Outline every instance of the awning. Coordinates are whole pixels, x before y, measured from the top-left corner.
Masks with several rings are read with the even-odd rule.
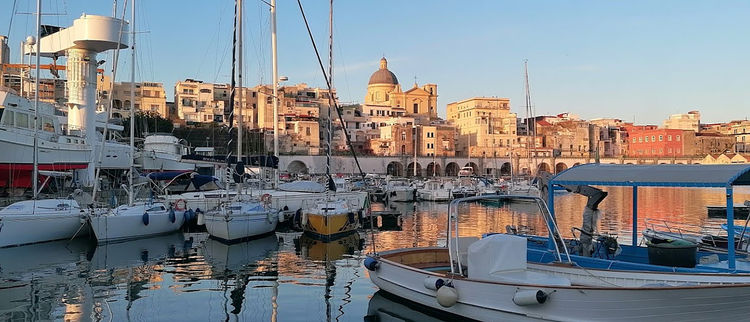
[[[611,186],[654,186],[677,187],[725,187],[735,185],[750,185],[750,164],[698,165],[684,165],[680,164],[658,165],[632,165],[610,164],[584,164],[567,169],[551,179],[552,185],[588,185]]]

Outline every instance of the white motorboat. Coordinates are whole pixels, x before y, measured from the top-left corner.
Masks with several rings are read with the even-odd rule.
[[[99,243],[128,240],[169,233],[179,230],[184,222],[184,211],[178,210],[162,202],[137,202],[132,205],[123,205],[111,210],[100,213],[94,213],[89,216],[91,227]]]
[[[414,201],[415,197],[415,188],[411,186],[408,180],[403,178],[395,178],[387,181],[385,189],[386,196],[385,197],[388,202],[405,202]]]
[[[193,171],[196,169],[195,164],[182,162],[182,155],[188,154],[188,148],[183,144],[177,138],[170,134],[154,134],[147,136],[144,140],[143,147],[140,153],[136,155],[137,163],[141,165],[141,170],[146,172],[157,171]]]
[[[381,290],[425,306],[462,317],[485,321],[493,320],[533,318],[562,321],[628,321],[646,319],[650,321],[701,320],[729,320],[745,317],[744,306],[736,304],[750,301],[750,277],[746,274],[716,274],[601,270],[584,268],[573,264],[564,243],[553,243],[555,261],[545,264],[527,262],[527,238],[499,233],[479,239],[474,237],[458,237],[458,203],[486,198],[527,199],[537,202],[541,209],[547,209],[543,201],[537,197],[483,196],[454,201],[450,205],[447,247],[435,247],[396,249],[368,255],[364,265],[369,271],[370,278]],[[555,239],[563,240],[548,211],[542,211]]]
[[[80,230],[84,230],[85,216],[78,203],[72,199],[44,199],[42,200],[27,200],[14,203],[0,210],[0,247],[12,246],[72,238]],[[87,234],[86,229],[82,235]]]
[[[267,234],[274,231],[279,221],[279,211],[268,206],[268,197],[264,195],[262,201],[256,201],[236,199],[222,204],[216,209],[209,211],[204,214],[204,218],[206,229],[211,237],[227,242],[233,242]]]
[[[453,187],[452,182],[444,182],[440,180],[429,180],[425,183],[423,188],[417,190],[417,195],[418,199],[422,200],[431,201],[447,201],[451,200],[451,191]]]

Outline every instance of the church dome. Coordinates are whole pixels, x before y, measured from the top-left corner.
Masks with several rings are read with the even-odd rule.
[[[398,81],[394,73],[387,69],[387,60],[383,57],[380,61],[380,69],[372,74],[369,80],[368,85],[377,84],[388,84],[397,85]]]

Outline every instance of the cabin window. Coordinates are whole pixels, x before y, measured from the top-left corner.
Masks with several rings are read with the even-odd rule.
[[[2,125],[8,126],[12,126],[13,124],[14,111],[9,111],[7,112],[3,112],[4,116],[2,119]]]
[[[42,121],[41,124],[42,130],[50,132],[55,132],[54,124],[52,118],[48,117],[42,117]]]
[[[25,128],[29,128],[29,115],[24,113],[15,113],[15,117],[16,117],[15,121],[15,125],[16,127]]]

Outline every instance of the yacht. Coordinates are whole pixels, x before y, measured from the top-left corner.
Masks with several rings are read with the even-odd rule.
[[[418,199],[422,200],[431,201],[447,201],[451,200],[451,191],[453,187],[452,183],[450,181],[444,182],[440,180],[432,179],[434,180],[429,180],[425,183],[423,188],[417,190],[417,195]]]
[[[181,143],[182,142],[171,134],[154,134],[147,136],[144,140],[143,147],[140,153],[136,154],[137,164],[140,164],[142,171],[146,172],[161,171],[193,171],[196,169],[195,164],[182,162],[182,156],[188,154],[188,147]]]
[[[397,202],[405,202],[414,201],[415,197],[415,188],[411,186],[408,180],[403,178],[395,178],[387,181],[385,191],[386,195],[385,197],[388,202],[396,201]]]

